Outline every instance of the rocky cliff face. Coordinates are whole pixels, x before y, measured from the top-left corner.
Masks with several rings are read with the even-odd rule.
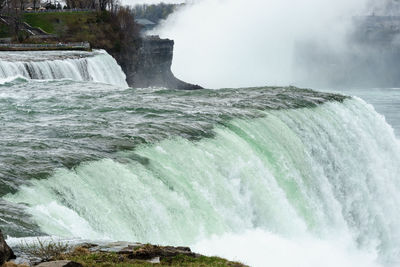
[[[116,58],[126,75],[129,86],[137,88],[152,87],[164,87],[172,89],[182,89],[186,90],[201,89],[202,87],[198,85],[189,84],[178,79],[172,73],[171,69],[173,54],[174,41],[167,39],[161,39],[157,36],[149,36],[143,38],[141,42],[140,47],[137,54],[133,53],[122,57],[117,55]]]

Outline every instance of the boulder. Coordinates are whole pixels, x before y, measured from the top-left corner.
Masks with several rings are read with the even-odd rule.
[[[39,263],[41,264],[36,265],[36,267],[81,267],[83,266],[79,263],[72,261],[64,260],[60,260],[58,261],[54,261]]]
[[[182,255],[192,257],[197,257],[201,255],[194,253],[187,247],[182,247],[162,246],[158,246],[152,245],[146,244],[148,245],[143,245],[142,247],[136,248],[130,253],[128,254],[128,258],[142,260],[151,260],[157,258],[161,258],[159,259],[165,258],[176,257],[174,256]],[[128,251],[127,250],[126,248],[124,252]]]
[[[4,237],[0,229],[0,266],[10,259],[15,259],[16,257],[13,252],[11,248],[9,247],[5,241]]]

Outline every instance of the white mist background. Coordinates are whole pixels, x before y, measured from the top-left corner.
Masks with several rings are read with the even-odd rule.
[[[174,58],[172,70],[180,79],[210,88],[259,86],[266,85],[297,85],[293,74],[295,66],[293,53],[296,42],[312,41],[330,50],[336,54],[347,49],[346,34],[351,28],[351,20],[354,15],[368,14],[367,0],[265,0],[200,0],[193,1],[172,15],[157,29],[153,33],[158,34],[164,38],[172,38],[175,42]],[[306,70],[307,66],[302,66]]]
[[[211,256],[215,255],[244,263],[254,267],[276,266],[283,267],[383,267],[377,261],[377,254],[373,251],[359,250],[354,244],[350,237],[343,233],[334,237],[326,239],[319,239],[311,236],[311,235],[300,238],[287,238],[259,229],[253,229],[240,234],[226,234],[222,236],[215,236],[207,240],[200,241],[192,247],[195,252]]]
[[[124,5],[129,5],[133,6],[139,4],[154,4],[165,3],[178,4],[183,3],[186,1],[184,0],[123,0],[120,2]]]

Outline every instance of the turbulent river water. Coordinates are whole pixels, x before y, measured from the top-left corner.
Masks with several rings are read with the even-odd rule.
[[[134,89],[127,87],[121,69],[109,55],[98,50],[94,55],[86,53],[0,54],[0,122],[2,126],[0,142],[0,227],[10,238],[50,235],[66,238],[121,240],[192,246],[196,251],[211,255],[215,254],[256,266],[398,266],[400,254],[400,144],[393,129],[372,105],[359,98],[293,88],[254,88],[186,91],[168,90],[160,88]],[[347,92],[373,102],[381,113],[387,112],[388,121],[399,131],[398,107],[399,91],[389,90]]]

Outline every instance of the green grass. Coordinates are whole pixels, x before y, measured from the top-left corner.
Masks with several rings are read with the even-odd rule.
[[[6,38],[11,37],[11,35],[10,30],[8,26],[3,24],[0,24],[0,38]]]
[[[151,267],[155,266],[160,267],[170,266],[175,267],[204,267],[208,266],[217,267],[227,266],[234,267],[244,267],[245,265],[217,257],[210,257],[202,256],[195,258],[183,255],[162,259],[159,264],[154,264],[140,260],[130,259],[126,256],[111,252],[106,253],[104,252],[89,252],[87,249],[79,248],[71,253],[63,255],[57,259],[76,261],[86,267],[98,266],[103,267]]]
[[[190,257],[182,255],[181,255],[174,257],[161,260],[161,266],[189,266],[187,267],[196,266],[219,266],[244,267],[244,265],[239,263],[228,261],[228,260],[217,257],[211,257],[201,256],[197,258]]]
[[[85,24],[89,22],[96,22],[96,12],[86,11],[88,12],[60,12],[38,13],[24,13],[24,21],[31,25],[31,26],[40,28],[48,33],[52,34],[56,34],[59,29],[67,25],[76,24],[80,25],[81,24]]]
[[[101,48],[109,51],[119,49],[121,34],[127,34],[122,32],[117,21],[110,12],[104,12],[88,11],[86,12],[62,12],[40,13],[28,13],[24,14],[24,20],[32,26],[40,28],[48,33],[56,35],[57,37],[56,41],[69,42],[81,42],[86,41],[90,43],[93,48]],[[33,42],[30,39],[29,42]]]
[[[76,256],[67,256],[63,259],[74,261],[80,263],[84,266],[90,267],[95,266],[136,267],[141,267],[154,266],[154,264],[145,261],[128,259],[128,258],[123,256],[116,253],[104,253],[98,252],[96,253],[87,254],[83,254]],[[234,263],[224,259],[216,257],[207,257],[203,256],[196,258],[181,255],[172,258],[162,259],[160,264],[155,265],[161,267],[168,266],[172,266],[176,267],[181,266],[193,267],[208,266],[233,266],[231,267],[240,266],[244,266],[238,263]]]

